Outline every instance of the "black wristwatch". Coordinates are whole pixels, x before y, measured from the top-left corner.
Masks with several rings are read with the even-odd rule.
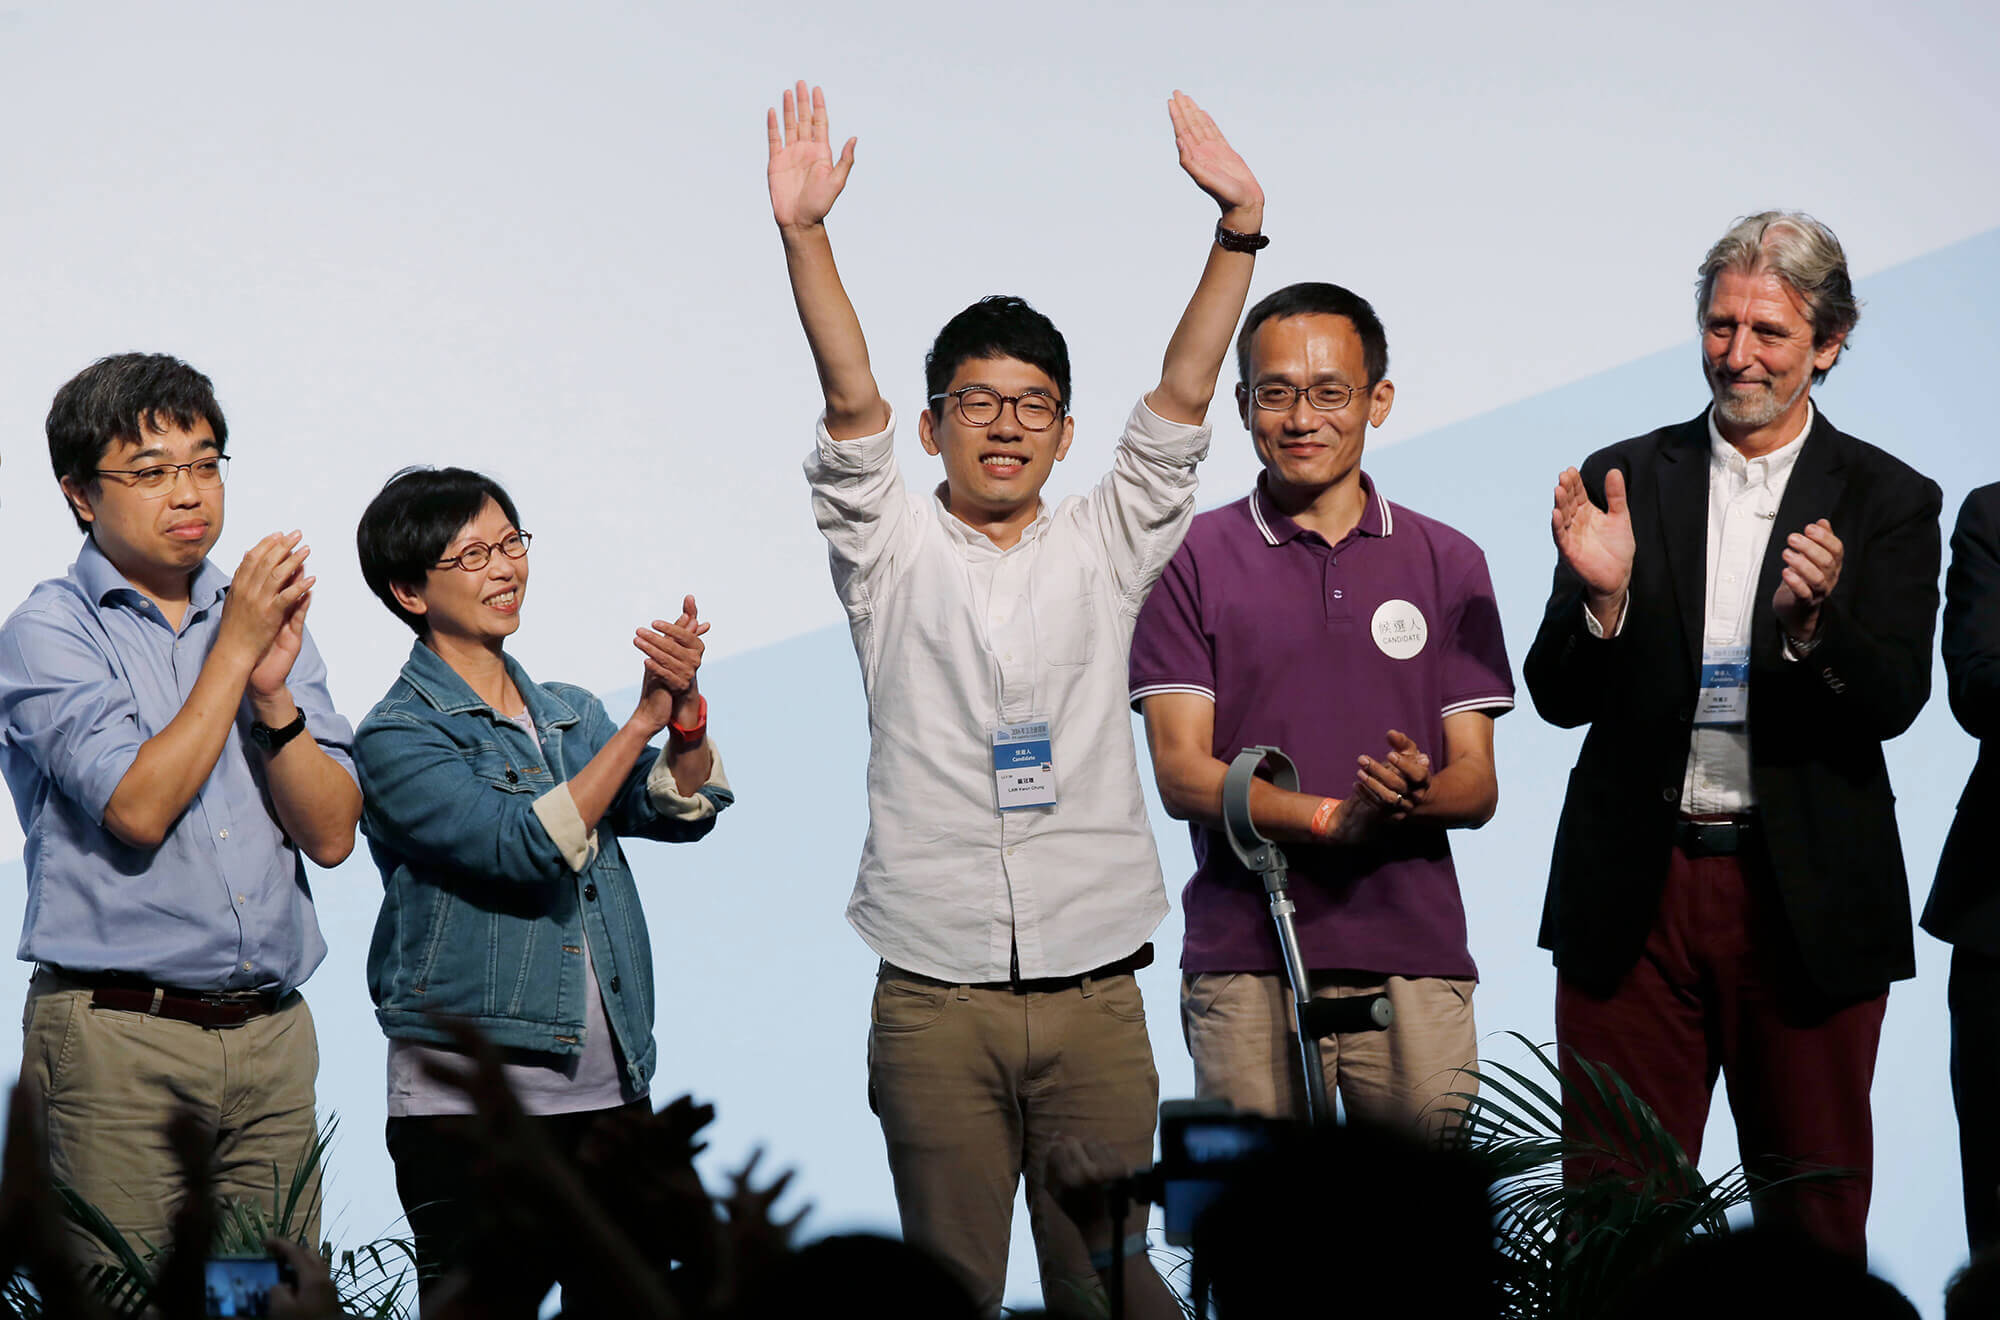
[[[292,721],[282,727],[274,729],[258,721],[253,721],[249,731],[250,738],[267,756],[274,754],[306,730],[306,717],[301,709]]]
[[[1227,251],[1245,253],[1255,253],[1268,246],[1270,241],[1269,237],[1262,233],[1247,234],[1228,229],[1218,220],[1213,241]]]

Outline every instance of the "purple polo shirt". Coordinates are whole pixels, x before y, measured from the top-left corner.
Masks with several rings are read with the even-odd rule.
[[[1248,744],[1277,745],[1297,763],[1302,791],[1341,799],[1351,795],[1359,755],[1386,756],[1385,731],[1398,728],[1442,766],[1444,717],[1462,711],[1504,712],[1513,706],[1513,683],[1484,555],[1470,539],[1444,524],[1383,500],[1364,473],[1367,503],[1359,525],[1336,546],[1293,522],[1269,503],[1262,477],[1250,497],[1200,515],[1142,608],[1129,654],[1132,701],[1165,692],[1197,692],[1215,701],[1214,754],[1226,763]],[[1477,977],[1445,830],[1403,824],[1360,849],[1286,844],[1301,947],[1309,968],[1410,976]],[[1185,935],[1182,966],[1186,972],[1275,971],[1281,966],[1263,887],[1236,860],[1223,833],[1192,825],[1196,870],[1183,892]]]

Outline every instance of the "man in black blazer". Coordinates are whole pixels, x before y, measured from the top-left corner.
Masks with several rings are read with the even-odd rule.
[[[1943,643],[1950,707],[1962,726],[1980,740],[1980,755],[1963,793],[1921,921],[1924,930],[1954,946],[1948,993],[1952,1025],[1951,1078],[1959,1122],[1967,1238],[1973,1254],[2000,1244],[2000,1138],[1984,1114],[1984,1102],[2000,1091],[2000,878],[1989,843],[1996,813],[2000,811],[2000,645],[2000,483],[1975,490],[1964,500],[1951,541],[1952,557],[1946,580]]]
[[[1753,1178],[1783,1177],[1795,1161],[1854,1170],[1852,1177],[1780,1187],[1759,1208],[1760,1220],[1786,1222],[1862,1258],[1873,1154],[1869,1093],[1889,983],[1915,974],[1908,890],[1881,744],[1907,728],[1928,697],[1939,563],[1939,487],[1885,452],[1841,432],[1811,404],[1811,389],[1835,364],[1859,313],[1839,244],[1827,227],[1801,214],[1768,212],[1737,222],[1704,259],[1697,306],[1711,407],[1693,420],[1609,447],[1560,477],[1551,521],[1559,554],[1552,591],[1524,673],[1538,711],[1560,727],[1590,725],[1559,823],[1541,939],[1558,965],[1557,1039],[1569,1056],[1610,1064],[1657,1113],[1692,1162],[1697,1158],[1715,1077],[1725,1071],[1741,1148]]]

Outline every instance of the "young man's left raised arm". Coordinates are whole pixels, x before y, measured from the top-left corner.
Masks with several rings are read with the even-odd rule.
[[[1147,405],[1164,420],[1188,424],[1203,422],[1245,303],[1254,270],[1255,252],[1223,247],[1220,234],[1210,245],[1201,279],[1167,346],[1160,383],[1147,397]],[[1248,237],[1261,235],[1265,196],[1255,176],[1206,113],[1186,94],[1176,91],[1168,104],[1181,166],[1199,187],[1220,205],[1222,230]]]

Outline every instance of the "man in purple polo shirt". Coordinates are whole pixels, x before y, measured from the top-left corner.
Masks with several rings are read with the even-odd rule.
[[[1144,713],[1160,794],[1170,814],[1189,821],[1198,868],[1185,889],[1182,1017],[1200,1094],[1268,1115],[1295,1114],[1302,1090],[1278,948],[1261,887],[1236,861],[1219,826],[1226,761],[1247,744],[1279,745],[1298,764],[1302,793],[1257,782],[1250,806],[1260,831],[1288,846],[1301,947],[1320,997],[1387,993],[1397,1012],[1390,1030],[1330,1037],[1324,1050],[1327,1090],[1354,1116],[1414,1122],[1468,1082],[1455,1074],[1477,1057],[1471,998],[1476,976],[1446,830],[1483,825],[1497,804],[1492,721],[1513,704],[1513,685],[1484,554],[1460,532],[1383,499],[1360,467],[1366,430],[1386,421],[1393,399],[1384,329],[1369,303],[1340,286],[1308,282],[1281,289],[1252,308],[1239,335],[1237,404],[1265,470],[1250,497],[1200,515],[1142,609],[1131,648],[1130,695]]]

